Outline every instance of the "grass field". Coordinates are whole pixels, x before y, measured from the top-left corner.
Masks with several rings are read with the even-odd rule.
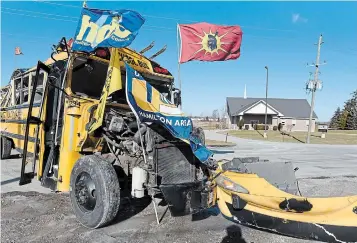
[[[269,138],[265,139],[263,136],[264,131],[246,130],[228,130],[227,132],[220,132],[224,134],[228,133],[230,136],[234,136],[242,138],[258,140],[263,140],[277,142],[286,142],[305,143],[306,141],[307,132],[291,132],[286,135],[282,135],[279,131],[271,131],[269,130],[267,134]],[[325,134],[325,138],[321,138],[322,133],[318,132],[313,133],[310,139],[310,143],[315,144],[357,144],[357,130],[347,131],[349,130],[335,130],[333,131],[329,131]]]
[[[233,146],[236,144],[231,142],[226,142],[222,141],[212,140],[206,139],[205,142],[206,142],[206,146],[216,147],[214,146],[221,147],[226,147]]]

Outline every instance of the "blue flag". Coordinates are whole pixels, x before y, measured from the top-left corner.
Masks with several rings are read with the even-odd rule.
[[[139,30],[146,20],[137,12],[129,10],[117,10],[117,11],[93,9],[83,8],[73,43],[72,50],[89,52],[93,51],[98,47],[107,47],[122,48],[130,45],[137,35]]]
[[[175,137],[189,144],[194,154],[201,162],[205,163],[214,154],[202,144],[197,137],[192,135],[192,130],[193,128],[191,118],[186,117],[178,107],[170,102],[166,97],[144,80],[140,74],[133,69],[126,63],[126,90],[127,100],[129,105],[136,116],[141,122],[152,122],[160,124],[170,132]]]

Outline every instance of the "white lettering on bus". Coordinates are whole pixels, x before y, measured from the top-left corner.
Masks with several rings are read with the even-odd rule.
[[[169,118],[161,116],[157,114],[140,111],[139,112],[139,116],[141,116],[141,117],[156,121],[159,121],[164,124],[172,126],[173,124],[173,120]],[[176,120],[174,124],[174,126],[191,126],[191,121],[186,119],[182,119],[180,120]]]

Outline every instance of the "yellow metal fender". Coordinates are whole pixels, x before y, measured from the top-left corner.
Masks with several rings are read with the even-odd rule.
[[[326,198],[309,198],[293,195],[280,190],[255,174],[248,174],[226,171],[217,177],[217,203],[223,216],[232,221],[255,228],[265,230],[298,238],[312,239],[330,242],[357,242],[357,196],[336,197]]]

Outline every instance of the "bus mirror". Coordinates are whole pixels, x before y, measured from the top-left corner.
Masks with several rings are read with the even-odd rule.
[[[174,95],[174,103],[176,106],[180,106],[181,104],[181,92],[175,92]]]

